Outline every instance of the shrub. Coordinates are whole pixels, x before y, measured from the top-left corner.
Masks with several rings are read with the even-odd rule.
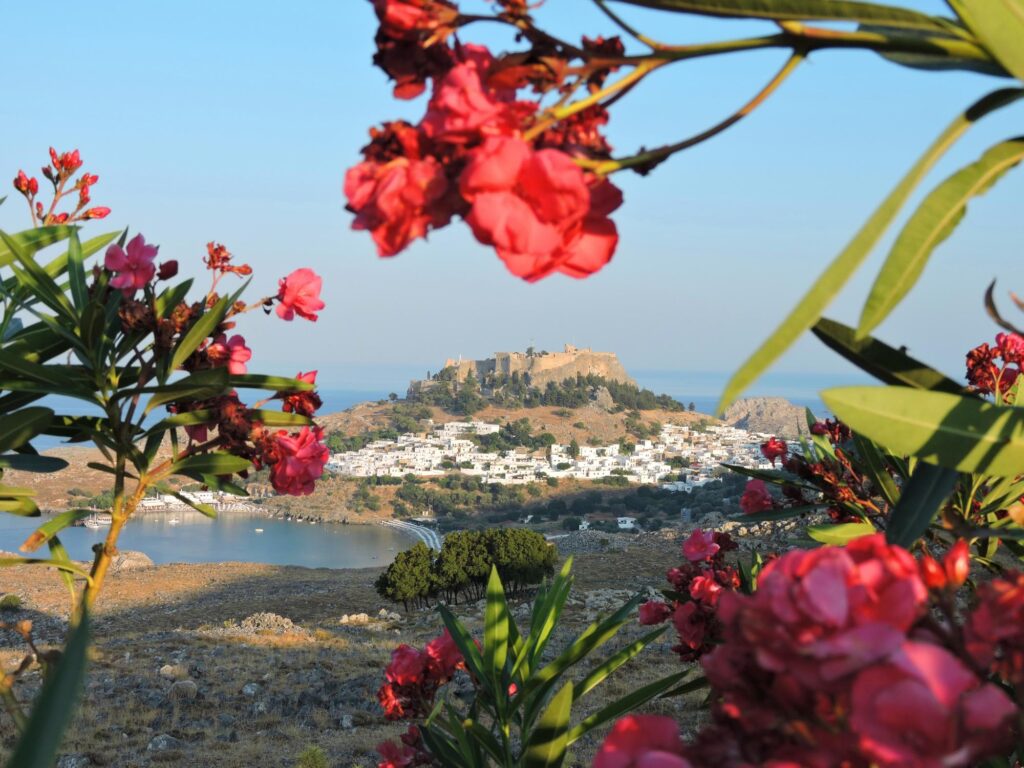
[[[21,609],[23,603],[21,597],[11,592],[0,597],[0,611],[10,611],[12,612]]]
[[[298,757],[295,764],[296,768],[328,768],[329,763],[326,754],[320,747],[314,745],[306,748]]]

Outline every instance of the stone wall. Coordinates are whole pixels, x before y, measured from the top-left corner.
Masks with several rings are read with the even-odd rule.
[[[491,374],[511,375],[517,373],[528,378],[530,385],[543,388],[549,382],[558,383],[578,375],[595,375],[611,380],[635,385],[635,381],[630,377],[614,353],[606,352],[595,352],[566,345],[564,351],[540,353],[529,355],[519,352],[498,352],[494,357],[481,360],[447,360],[444,369],[454,368],[458,379],[463,381],[470,372],[481,380]]]

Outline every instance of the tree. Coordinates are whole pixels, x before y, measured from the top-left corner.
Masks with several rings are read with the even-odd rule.
[[[688,411],[691,412],[691,413],[695,411],[695,403],[692,401],[690,401],[687,407]]]
[[[571,439],[568,449],[569,456],[574,459],[578,458],[580,453],[580,446],[578,442],[575,437]]]
[[[582,522],[580,518],[576,517],[568,517],[562,520],[561,526],[563,530],[570,531],[578,530]]]
[[[390,402],[394,402],[398,400],[398,396],[396,392],[392,392],[388,394],[388,398]]]

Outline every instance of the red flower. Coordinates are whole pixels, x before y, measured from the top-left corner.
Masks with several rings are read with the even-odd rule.
[[[965,583],[969,574],[970,564],[970,553],[968,543],[961,538],[947,553],[943,562],[946,578],[950,587],[957,588]]]
[[[921,642],[908,641],[885,662],[862,671],[852,686],[850,726],[859,737],[861,749],[873,764],[885,768],[930,768],[940,766],[956,767],[974,765],[978,756],[995,754],[1012,743],[1012,720],[1017,711],[1010,699],[996,686],[982,682],[958,659],[941,647]]]
[[[671,717],[648,715],[630,715],[617,721],[604,741],[594,759],[593,768],[690,768],[690,763],[682,756],[683,748],[677,723]]]
[[[715,554],[720,550],[720,546],[715,542],[714,532],[696,528],[682,546],[682,555],[691,562],[703,562],[710,561]]]
[[[464,661],[462,655],[448,630],[446,628],[443,633],[425,646],[424,653],[428,660],[428,672],[436,679],[445,681],[451,678],[457,669],[464,667]]]
[[[277,492],[298,496],[311,494],[315,487],[315,481],[322,476],[324,467],[329,457],[329,450],[322,440],[322,432],[317,428],[303,427],[298,434],[290,434],[283,430],[279,431],[274,440],[274,450],[276,461],[271,468],[270,477],[272,485]]]
[[[206,349],[207,358],[216,368],[226,364],[229,373],[233,375],[245,374],[247,370],[246,363],[252,358],[252,351],[246,346],[244,337],[240,335],[234,335],[228,339],[225,334],[220,334]]]
[[[924,554],[920,560],[921,576],[926,586],[930,589],[942,590],[946,588],[948,582],[945,570],[930,554]]]
[[[774,505],[774,501],[768,490],[764,481],[757,479],[752,479],[748,481],[739,503],[741,510],[747,514],[754,514],[771,509]]]
[[[642,625],[653,625],[662,623],[668,619],[672,614],[672,609],[668,604],[658,601],[649,601],[639,605],[639,623]]]
[[[147,245],[143,236],[139,234],[130,240],[125,249],[114,243],[106,250],[104,266],[115,275],[109,285],[120,290],[129,297],[152,280],[156,270],[153,262],[158,252],[158,246]]]
[[[169,280],[178,274],[178,262],[175,260],[171,260],[161,264],[157,272],[157,276],[159,280]]]
[[[763,456],[771,462],[774,467],[777,459],[781,458],[785,458],[788,452],[788,447],[786,442],[774,436],[760,446],[760,450]]]
[[[426,236],[429,229],[444,226],[451,219],[452,209],[448,200],[449,186],[443,167],[433,158],[411,160],[403,156],[385,163],[366,161],[348,169],[345,178],[344,190],[349,202],[349,208],[357,214],[351,227],[357,230],[369,230],[377,247],[379,256],[385,257],[397,255],[414,239]]]
[[[425,33],[432,34],[454,23],[458,15],[457,8],[445,0],[373,0],[374,8],[380,23],[381,34],[397,39],[419,40]]]
[[[478,241],[494,246],[511,272],[532,282],[558,271],[578,278],[600,269],[611,257],[617,243],[616,227],[606,216],[622,202],[620,192],[607,181],[595,182],[591,189],[581,169],[564,152],[548,149],[536,151],[520,138],[493,137],[471,153],[470,160],[460,179],[460,190],[472,207],[466,218]]]
[[[387,680],[393,683],[404,686],[418,685],[422,680],[428,657],[418,650],[406,644],[401,644],[392,651],[391,661],[385,670],[385,676]]]
[[[421,128],[427,136],[437,141],[452,144],[474,143],[489,136],[517,134],[525,118],[536,110],[537,104],[530,102],[516,102],[514,88],[491,88],[486,83],[486,77],[495,60],[486,47],[477,45],[465,45],[460,48],[461,60],[436,82]]]
[[[1015,364],[1019,365],[1024,363],[1024,338],[1015,333],[998,333],[995,338],[999,353],[1005,364]]]
[[[680,641],[680,647],[674,650],[684,654],[700,652],[703,648],[707,634],[709,617],[696,602],[677,603],[672,619]]]
[[[13,183],[15,189],[24,195],[30,198],[37,194],[39,189],[38,180],[34,177],[29,177],[20,169]]]
[[[969,351],[966,357],[967,377],[970,384],[976,388],[980,394],[991,394],[995,389],[1000,370],[998,365],[994,362],[997,356],[997,351],[990,348],[986,342]]]
[[[978,589],[978,605],[969,616],[965,629],[966,647],[977,664],[988,669],[1013,686],[1024,686],[1024,574],[1012,571],[1006,575],[980,585]]]
[[[696,576],[691,582],[689,593],[693,600],[704,603],[713,607],[717,605],[719,597],[724,587],[711,576],[707,575]]]
[[[290,322],[296,314],[305,319],[315,322],[318,318],[317,312],[325,307],[324,302],[319,298],[322,287],[322,278],[308,268],[301,268],[294,271],[279,281],[278,305],[276,311],[279,317]]]
[[[283,412],[294,412],[311,418],[322,405],[322,400],[314,390],[293,392],[279,392],[275,395],[283,400],[282,408]],[[299,372],[295,378],[303,383],[316,384],[317,370],[306,373]]]

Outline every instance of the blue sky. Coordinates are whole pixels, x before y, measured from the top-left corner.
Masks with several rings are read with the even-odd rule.
[[[647,178],[619,174],[627,203],[614,215],[622,238],[616,258],[602,273],[582,282],[556,276],[531,287],[510,276],[490,249],[477,244],[459,221],[390,261],[378,259],[367,234],[351,232],[340,189],[345,168],[356,162],[370,125],[398,117],[418,119],[424,103],[394,101],[384,75],[370,65],[376,24],[369,1],[213,3],[188,0],[175,3],[54,3],[44,19],[30,3],[5,8],[6,60],[2,69],[0,178],[11,178],[20,167],[37,173],[49,146],[81,149],[88,170],[101,174],[93,200],[115,209],[108,223],[142,232],[187,271],[198,272],[206,241],[217,239],[255,267],[257,289],[274,292],[278,276],[307,265],[324,275],[327,307],[316,326],[247,317],[243,329],[256,353],[251,369],[280,372],[319,367],[326,387],[400,388],[409,370],[435,369],[448,356],[482,356],[499,349],[558,348],[564,341],[618,352],[628,368],[728,373],[761,341],[948,119],[999,81],[972,74],[930,74],[898,67],[863,52],[817,53],[754,116],[717,139],[665,163]],[[1012,289],[1024,234],[1020,221],[1024,174],[1017,172],[975,203],[965,224],[937,253],[918,288],[878,333],[959,377],[964,351],[995,333],[982,309],[982,290],[993,277]],[[677,65],[653,76],[614,111],[608,135],[619,153],[676,140],[714,123],[748,99],[781,63],[784,53],[762,52]],[[623,14],[673,43],[747,34],[757,25],[704,21],[628,9]],[[938,169],[932,183],[1014,133],[1024,109],[1007,109],[978,126]],[[537,17],[567,37],[615,32],[587,0],[548,0]],[[775,368],[779,374],[849,375],[846,367],[810,338],[797,345]],[[852,323],[881,259],[881,250],[829,312]],[[27,225],[22,202],[11,197],[0,210],[0,227],[12,232]],[[495,31],[470,28],[462,39],[485,40],[498,50],[515,44]],[[920,0],[913,7],[944,14],[941,2]],[[466,0],[466,11],[484,4]]]

